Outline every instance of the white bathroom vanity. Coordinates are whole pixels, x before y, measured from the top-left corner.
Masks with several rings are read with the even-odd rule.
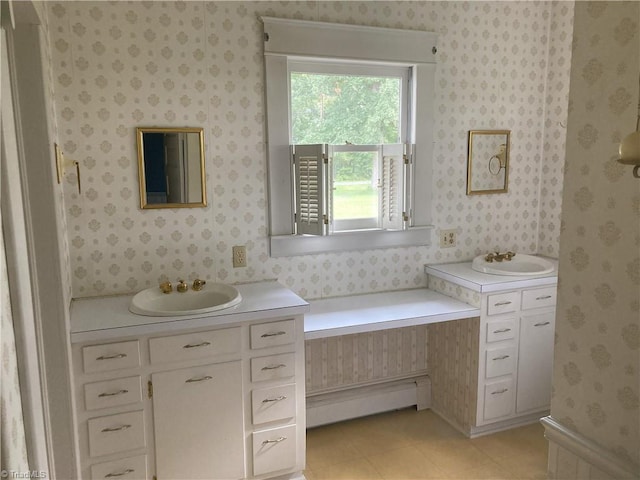
[[[463,301],[480,309],[480,319],[460,320],[446,324],[435,324],[429,331],[429,362],[432,387],[432,408],[451,423],[471,437],[538,420],[549,411],[551,394],[557,277],[557,262],[547,259],[554,267],[553,271],[540,275],[498,275],[482,273],[471,269],[471,262],[425,266],[430,289]]]
[[[178,316],[143,316],[129,313],[130,295],[73,300],[71,311],[71,332],[74,393],[82,479],[232,479],[301,478],[305,463],[304,314],[308,309],[308,303],[275,281],[236,285],[244,300],[236,306],[204,315]]]

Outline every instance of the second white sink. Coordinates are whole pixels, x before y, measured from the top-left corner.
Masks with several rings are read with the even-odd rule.
[[[518,253],[510,260],[504,260],[500,262],[495,261],[489,262],[485,260],[485,255],[478,255],[472,262],[472,269],[484,273],[498,275],[521,276],[543,275],[554,271],[554,265],[548,260],[541,257],[525,254]]]
[[[185,292],[173,292],[166,294],[157,287],[149,288],[138,293],[132,299],[128,310],[135,314],[149,316],[182,316],[213,312],[231,307],[240,303],[242,299],[240,292],[234,286],[218,283],[207,283],[201,291],[189,290]]]

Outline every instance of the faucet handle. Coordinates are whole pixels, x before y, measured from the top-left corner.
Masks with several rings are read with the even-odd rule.
[[[206,283],[206,281],[205,280],[197,279],[193,281],[192,289],[195,291],[201,291]]]
[[[504,255],[504,258],[509,261],[515,256],[516,256],[516,253],[511,251],[507,251]]]
[[[185,280],[179,280],[179,282],[177,286],[177,291],[182,293],[187,291],[188,290],[188,286],[186,282],[183,281]]]
[[[172,286],[171,282],[167,281],[160,283],[159,287],[164,294],[168,294],[172,292]]]

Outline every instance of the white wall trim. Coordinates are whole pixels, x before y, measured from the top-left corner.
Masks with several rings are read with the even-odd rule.
[[[431,244],[431,233],[433,226],[394,231],[390,230],[342,232],[327,236],[301,235],[279,235],[270,237],[270,257],[281,257],[342,251],[411,246],[416,246],[420,245],[427,246]]]
[[[432,184],[433,126],[437,34],[418,30],[394,29],[322,22],[315,22],[261,17],[264,24],[265,81],[268,152],[269,233],[271,237],[270,256],[276,257],[339,251],[417,245],[429,245],[429,238],[416,242],[407,238],[415,237],[415,232],[401,235],[394,231],[383,237],[375,233],[366,232],[360,239],[376,235],[374,240],[363,242],[350,242],[346,248],[344,240],[332,240],[330,235],[314,239],[292,240],[288,238],[294,233],[294,200],[290,157],[289,106],[289,86],[288,63],[311,58],[405,66],[411,68],[410,95],[412,117],[408,123],[406,135],[400,142],[415,145],[408,183],[408,197],[409,227],[430,227],[432,217]]]
[[[44,415],[49,466],[49,477],[54,478],[77,478],[79,465],[76,453],[78,448],[73,413],[74,400],[71,392],[69,320],[69,299],[65,289],[66,279],[63,272],[59,218],[60,197],[56,189],[53,153],[53,133],[49,121],[51,100],[47,86],[46,61],[46,40],[40,25],[22,22],[16,17],[16,30],[8,36],[10,69],[15,88],[16,127],[20,162],[20,180],[22,184],[27,235],[27,248],[31,270],[34,314],[33,319],[37,343],[43,410],[37,413]],[[35,355],[31,350],[27,355]]]
[[[541,422],[545,428],[545,436],[549,442],[568,450],[577,456],[581,460],[613,478],[618,479],[637,479],[640,475],[640,466],[615,457],[610,450],[605,449],[590,439],[568,428],[560,423],[551,416],[541,418]],[[550,448],[549,472],[552,474],[551,478],[556,478],[557,462]],[[577,471],[585,468],[578,465]]]

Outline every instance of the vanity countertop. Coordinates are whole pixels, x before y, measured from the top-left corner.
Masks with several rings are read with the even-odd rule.
[[[290,290],[275,281],[260,282],[234,285],[243,297],[241,303],[231,308],[198,315],[161,317],[136,315],[130,312],[128,307],[134,294],[73,299],[71,305],[71,339],[73,343],[91,341],[169,331],[210,326],[217,326],[263,318],[267,312],[274,316],[286,316],[304,314],[309,310],[309,304]]]
[[[557,260],[546,257],[545,258],[554,264],[554,272],[541,275],[523,276],[501,275],[488,274],[475,271],[471,267],[471,262],[452,263],[435,265],[425,265],[425,273],[461,286],[480,293],[493,292],[512,289],[525,288],[557,284]]]
[[[314,339],[412,326],[475,317],[480,315],[480,309],[426,288],[409,290],[384,292],[311,300],[309,313],[305,315],[305,339],[310,340]]]

